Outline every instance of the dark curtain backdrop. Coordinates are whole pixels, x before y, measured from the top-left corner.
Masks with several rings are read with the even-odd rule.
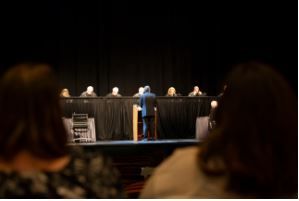
[[[274,2],[270,1],[256,2],[250,1],[231,4],[227,1],[221,2],[188,2],[182,1],[177,3],[173,1],[154,2],[112,1],[53,1],[42,1],[0,2],[1,42],[2,55],[0,63],[1,73],[11,65],[24,61],[38,61],[50,63],[56,70],[61,86],[69,88],[72,95],[77,96],[89,85],[93,85],[97,94],[104,95],[110,92],[112,87],[118,86],[122,95],[130,96],[137,92],[139,86],[149,84],[157,95],[164,95],[170,86],[174,86],[178,92],[184,95],[191,91],[194,85],[199,85],[201,89],[209,95],[215,95],[219,94],[226,74],[234,64],[249,60],[259,60],[274,65],[277,70],[283,73],[297,92],[298,69],[297,58],[298,34],[297,1]]]
[[[105,95],[110,92],[114,86],[118,86],[122,95],[131,96],[138,91],[139,86],[150,85],[153,91],[160,95],[164,95],[168,87],[172,86],[176,87],[177,91],[186,93],[191,90],[192,80],[191,72],[192,67],[191,52],[192,48],[191,33],[192,26],[188,16],[177,14],[175,9],[168,6],[160,8],[158,7],[142,6],[138,9],[134,6],[127,3],[116,6],[112,4],[95,2],[91,3],[82,3],[68,5],[62,5],[60,9],[60,54],[61,60],[59,74],[62,85],[70,89],[74,95],[78,95],[85,90],[88,85],[93,85],[97,93],[101,95]]]

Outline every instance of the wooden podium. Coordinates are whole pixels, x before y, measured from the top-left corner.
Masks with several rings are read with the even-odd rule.
[[[133,107],[133,139],[134,141],[138,141],[138,105],[134,104]]]
[[[133,107],[133,139],[134,141],[138,141],[138,136],[141,136],[143,131],[142,127],[143,127],[142,119],[140,118],[138,118],[138,107],[140,107],[136,104],[134,104]],[[157,131],[156,127],[157,123],[157,110],[155,110],[155,114],[154,127],[154,138],[156,141],[157,137]],[[148,135],[147,135],[148,137],[150,136]]]

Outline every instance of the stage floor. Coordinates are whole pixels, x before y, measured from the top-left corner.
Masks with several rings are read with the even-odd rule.
[[[125,146],[152,145],[183,145],[181,144],[190,145],[194,145],[199,143],[200,141],[196,139],[160,139],[156,140],[144,141],[122,140],[118,140],[104,141],[100,141],[89,143],[70,143],[70,145],[74,145],[93,146]]]

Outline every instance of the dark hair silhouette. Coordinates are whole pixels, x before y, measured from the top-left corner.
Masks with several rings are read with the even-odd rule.
[[[20,64],[7,71],[2,78],[0,84],[0,145],[0,157],[4,160],[8,161],[13,159],[21,151],[27,151],[37,157],[44,159],[52,159],[66,155],[67,149],[66,145],[67,141],[67,135],[61,117],[61,111],[59,103],[59,87],[49,66],[40,64]]]
[[[290,87],[281,75],[266,65],[252,62],[239,65],[230,75],[227,81],[227,88],[222,98],[216,111],[216,127],[201,147],[201,151],[199,155],[199,164],[203,171],[211,175],[228,175],[228,190],[239,193],[246,196],[258,198],[282,198],[297,197],[297,177],[298,171],[297,162],[298,158],[297,121],[297,116],[296,99]]]

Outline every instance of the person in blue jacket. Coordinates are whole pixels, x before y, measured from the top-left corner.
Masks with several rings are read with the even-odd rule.
[[[149,86],[145,86],[143,95],[141,95],[140,100],[140,106],[142,109],[143,129],[143,140],[146,141],[148,137],[148,131],[150,135],[149,136],[153,137],[154,135],[154,127],[155,127],[154,123],[155,113],[155,109],[157,105],[156,99],[156,95],[155,94],[150,92],[151,91]]]

